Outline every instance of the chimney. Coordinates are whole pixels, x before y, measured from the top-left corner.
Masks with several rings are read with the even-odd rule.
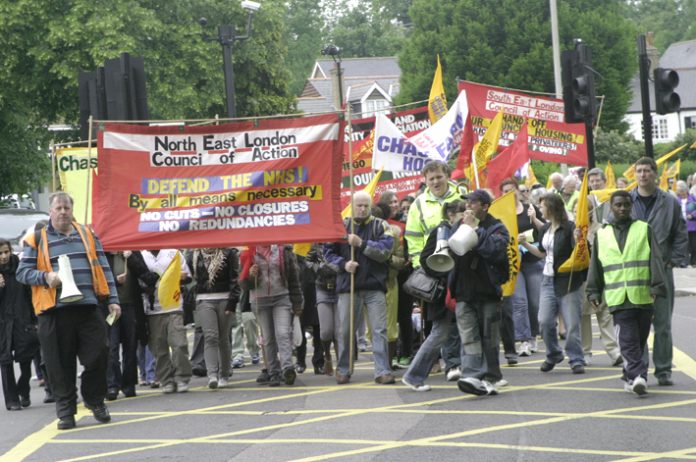
[[[659,51],[654,45],[654,32],[646,32],[646,50],[648,58],[650,62],[649,75],[651,79],[654,74],[654,70],[659,67],[659,63],[660,55]]]
[[[341,68],[339,63],[335,63],[333,67],[330,72],[332,85],[332,104],[336,111],[340,111],[342,106],[342,101],[343,97],[342,92],[344,87],[343,84],[343,72]],[[341,76],[338,75],[340,69],[341,71]]]

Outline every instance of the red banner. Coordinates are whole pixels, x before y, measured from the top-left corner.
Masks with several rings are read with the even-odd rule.
[[[562,100],[558,99],[527,94],[498,87],[483,85],[466,81],[459,81],[459,91],[465,90],[474,131],[480,140],[490,122],[501,109],[504,113],[503,118],[503,129],[499,146],[499,151],[510,145],[515,139],[525,119],[529,119],[528,133],[529,137],[529,155],[531,159],[585,166],[588,164],[585,125],[581,123],[571,124],[564,122],[564,105]]]
[[[179,248],[208,248],[277,243],[322,242],[336,240],[345,234],[340,214],[341,144],[338,139],[340,125],[337,114],[293,119],[277,119],[234,123],[217,126],[193,127],[146,127],[131,125],[107,125],[98,138],[100,157],[99,175],[95,183],[94,226],[107,250]]]
[[[353,143],[352,148],[353,170],[353,183],[355,190],[361,190],[366,186],[376,173],[372,170],[373,134],[375,123],[375,117],[352,120]],[[411,136],[421,132],[431,125],[427,105],[417,108],[397,112],[388,116],[404,134]],[[383,172],[376,191],[377,197],[387,190],[395,191],[400,198],[417,189],[422,180],[422,176],[418,174]],[[344,157],[341,196],[343,206],[348,204],[350,196],[350,163],[351,155],[348,142],[349,138],[348,127],[346,126],[343,149]]]

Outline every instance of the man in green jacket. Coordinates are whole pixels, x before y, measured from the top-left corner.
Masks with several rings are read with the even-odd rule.
[[[633,200],[628,192],[620,190],[613,193],[610,200],[610,205],[613,215],[613,223],[605,225],[596,232],[587,281],[587,299],[598,309],[602,301],[602,293],[613,318],[621,354],[624,359],[623,376],[625,390],[643,397],[647,392],[647,365],[643,359],[654,311],[653,307],[656,296],[664,296],[665,288],[663,265],[660,249],[656,242],[650,227],[646,222],[632,219]]]

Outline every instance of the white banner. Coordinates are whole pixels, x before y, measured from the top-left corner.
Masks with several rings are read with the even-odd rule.
[[[372,167],[376,171],[382,168],[386,171],[396,172],[401,171],[420,172],[425,164],[432,160],[438,160],[447,161],[451,155],[460,145],[465,121],[468,114],[468,108],[466,93],[462,91],[446,115],[424,131],[410,138],[406,137],[395,124],[382,114],[377,116],[375,127],[375,140],[373,152]]]

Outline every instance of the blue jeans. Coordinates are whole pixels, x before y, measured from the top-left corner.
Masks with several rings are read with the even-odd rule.
[[[376,290],[359,290],[354,292],[354,300],[353,309],[355,318],[354,333],[358,327],[359,311],[365,306],[372,331],[372,341],[375,377],[391,373],[391,368],[389,363],[388,354],[386,328],[386,300],[384,292]],[[350,347],[350,293],[340,293],[338,301],[340,332],[338,343],[338,356],[337,371],[343,375],[350,375],[349,364],[350,355],[352,352],[348,351]]]
[[[458,302],[456,306],[457,325],[462,341],[463,350],[461,362],[461,376],[488,380],[492,382],[498,382],[502,377],[499,363],[500,323],[500,312],[501,302],[496,300],[484,300],[486,301]]]
[[[440,349],[453,331],[457,333],[456,324],[452,322],[452,315],[449,314],[444,317],[433,321],[430,333],[418,350],[410,366],[404,375],[409,382],[418,385],[423,384],[440,353]]]
[[[459,332],[456,326],[456,318],[453,313],[445,318],[453,325],[448,330],[449,334],[442,344],[441,355],[445,363],[445,368],[446,372],[454,368],[459,368],[461,363],[461,357],[463,354],[461,339]]]
[[[559,345],[557,329],[557,317],[560,312],[566,328],[565,352],[569,358],[570,366],[585,365],[580,332],[580,327],[582,307],[582,290],[579,288],[559,298],[555,294],[553,277],[543,276],[541,287],[541,291],[539,311],[539,326],[546,348],[546,360],[553,364],[559,363],[564,359],[564,354]]]
[[[534,262],[523,262],[518,274],[514,292],[511,298],[513,310],[513,318],[516,341],[527,341],[535,339],[539,332],[538,316],[543,266],[542,260]]]

